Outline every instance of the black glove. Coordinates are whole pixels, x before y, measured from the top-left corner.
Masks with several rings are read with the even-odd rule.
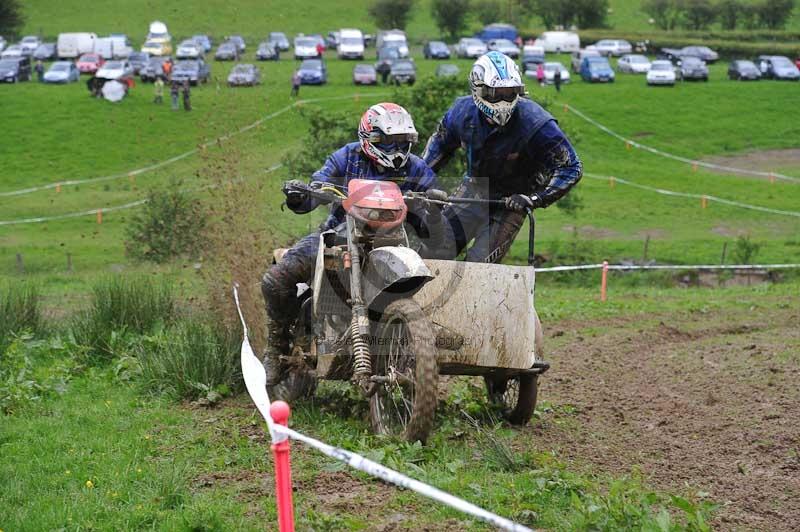
[[[444,202],[448,200],[449,196],[445,191],[437,189],[429,189],[425,192],[427,199],[431,200],[440,201]]]
[[[291,180],[283,183],[282,191],[286,197],[286,205],[291,209],[297,208],[305,202],[308,198],[308,193],[304,190],[306,187],[305,183],[299,180]]]
[[[505,205],[507,209],[517,212],[527,212],[541,206],[541,200],[537,195],[528,196],[521,194],[514,194],[506,199]]]

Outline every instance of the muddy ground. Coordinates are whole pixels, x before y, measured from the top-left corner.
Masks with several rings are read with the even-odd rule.
[[[540,399],[558,405],[572,405],[577,409],[570,422],[546,415],[538,424],[526,429],[541,448],[554,449],[563,459],[584,470],[620,475],[638,468],[652,487],[677,494],[698,489],[720,504],[715,520],[717,529],[800,530],[800,304],[796,300],[771,309],[673,314],[642,322],[630,318],[586,323],[559,322],[548,329],[552,370],[541,382]]]
[[[783,149],[781,150],[765,150],[753,151],[734,155],[710,157],[702,160],[705,162],[735,168],[757,171],[774,171],[778,172],[782,169],[796,167],[800,166],[800,149]],[[723,170],[719,170],[719,173],[730,173],[727,171]],[[768,177],[754,177],[758,179],[768,179]]]

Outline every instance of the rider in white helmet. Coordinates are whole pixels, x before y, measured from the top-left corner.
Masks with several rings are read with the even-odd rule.
[[[525,97],[525,87],[517,65],[512,59],[493,50],[477,59],[469,74],[471,95],[459,98],[443,117],[436,132],[429,138],[423,157],[430,167],[439,172],[459,148],[465,147],[468,172],[455,195],[459,197],[493,199],[507,198],[505,207],[491,208],[480,205],[456,205],[444,209],[452,230],[453,249],[447,251],[455,257],[474,239],[474,243],[467,253],[467,260],[477,262],[499,262],[509,249],[529,210],[548,206],[562,197],[579,181],[582,175],[581,163],[571,144],[553,117],[537,104]]]

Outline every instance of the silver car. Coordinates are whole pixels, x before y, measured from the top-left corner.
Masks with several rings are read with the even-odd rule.
[[[44,82],[57,84],[74,82],[78,81],[80,77],[80,73],[74,62],[68,61],[60,61],[52,64],[48,70],[44,75]]]
[[[520,49],[511,41],[507,39],[495,39],[488,42],[488,49],[492,51],[497,51],[502,53],[510,57],[515,59],[519,58],[520,53]]]
[[[228,85],[232,87],[237,86],[253,86],[261,83],[261,73],[258,67],[252,64],[238,64],[233,67],[230,73],[227,80]]]
[[[475,59],[487,53],[488,49],[485,43],[479,39],[475,38],[462,38],[455,47],[455,52],[458,57],[465,58]]]

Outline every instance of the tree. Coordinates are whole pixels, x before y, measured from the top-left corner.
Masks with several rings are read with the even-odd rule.
[[[652,17],[659,28],[665,30],[672,30],[676,28],[681,20],[683,14],[679,0],[643,0],[642,5],[643,11]]]
[[[759,20],[762,25],[770,29],[780,29],[784,28],[794,9],[795,0],[763,0],[765,1],[757,6]]]
[[[375,0],[368,11],[375,21],[379,28],[388,29],[399,29],[404,30],[410,17],[410,12],[415,0]]]
[[[716,4],[717,15],[723,30],[735,30],[742,14],[742,4],[740,0],[721,0]]]
[[[0,0],[0,35],[4,35],[10,37],[18,35],[19,31],[22,27],[24,23],[24,16],[22,12],[22,6],[18,0]]]
[[[683,0],[683,5],[684,17],[683,21],[686,28],[692,30],[700,30],[707,29],[713,23],[717,16],[717,12],[715,7],[710,0]]]
[[[488,0],[484,1],[479,1],[473,4],[476,16],[483,25],[486,25],[500,21],[502,16],[502,7],[499,0]]]
[[[578,27],[582,29],[589,28],[597,28],[604,27],[608,10],[608,0],[577,0],[572,3],[574,7],[575,20]]]
[[[534,13],[540,17],[547,28],[552,28],[559,27],[566,28],[571,25],[575,17],[575,12],[571,3],[560,0],[533,0],[531,5]]]
[[[433,17],[437,26],[442,33],[445,33],[452,38],[457,38],[466,27],[466,17],[468,13],[470,4],[470,0],[432,0],[431,9]]]

